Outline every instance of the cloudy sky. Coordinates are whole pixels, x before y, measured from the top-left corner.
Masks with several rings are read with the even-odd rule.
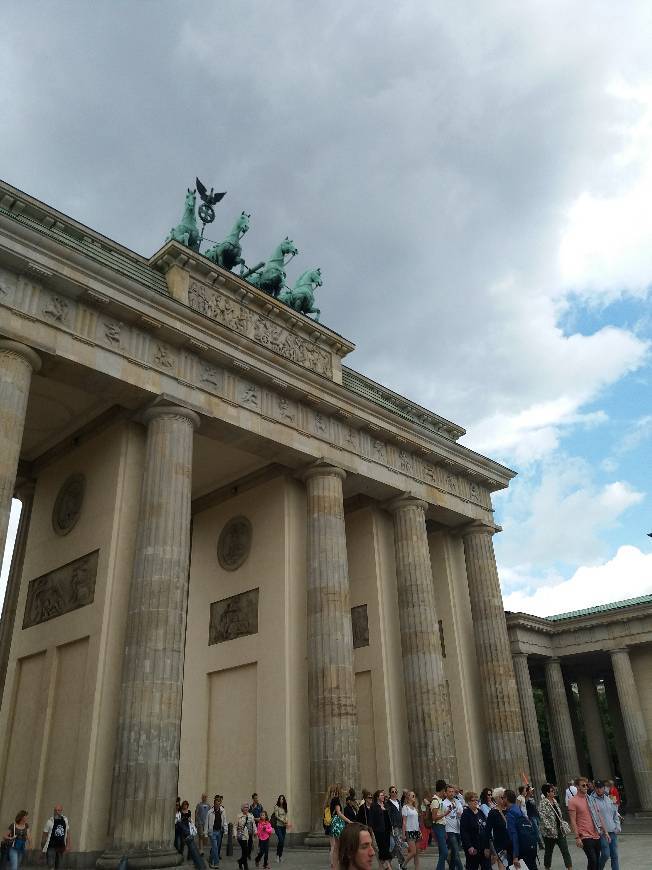
[[[650,3],[555,0],[420,2],[181,2],[64,2],[5,4],[0,44],[0,177],[149,257],[179,216],[184,192],[197,175],[227,193],[213,228],[220,237],[243,207],[253,215],[243,254],[256,263],[288,233],[301,250],[289,274],[319,264],[326,279],[319,295],[323,322],[357,342],[348,364],[468,428],[465,443],[519,470],[509,492],[496,497],[497,518],[505,530],[495,541],[508,608],[547,614],[652,592],[652,461],[652,319],[649,290],[652,279],[652,7]]]

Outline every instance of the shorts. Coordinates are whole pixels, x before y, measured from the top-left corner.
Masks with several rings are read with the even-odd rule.
[[[408,840],[417,841],[421,839],[421,831],[417,830],[415,831],[406,831],[405,837],[407,841]]]
[[[205,836],[205,826],[204,824],[200,822],[196,822],[197,834],[200,838]]]

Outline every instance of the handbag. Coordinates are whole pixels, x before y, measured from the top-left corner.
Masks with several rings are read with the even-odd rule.
[[[346,823],[344,821],[339,815],[335,815],[332,820],[329,832],[332,837],[338,838],[341,834],[344,829]]]
[[[571,829],[569,823],[562,819],[561,823],[562,827],[562,830],[565,835],[567,835],[571,833]]]
[[[273,812],[271,818],[270,817],[270,822],[273,828],[276,829],[277,825],[277,816],[275,812]]]

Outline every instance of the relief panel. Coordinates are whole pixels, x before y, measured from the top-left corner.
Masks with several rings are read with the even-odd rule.
[[[30,581],[28,591],[22,628],[25,629],[42,623],[87,605],[93,602],[98,565],[99,549],[89,554]]]

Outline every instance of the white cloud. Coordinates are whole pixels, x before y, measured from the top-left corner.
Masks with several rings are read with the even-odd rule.
[[[542,616],[546,616],[652,593],[652,553],[645,553],[633,546],[621,546],[611,560],[598,565],[581,567],[567,581],[554,576],[532,591],[513,591],[505,596],[505,609],[512,611],[519,611]],[[523,583],[527,579],[521,575],[518,582]]]
[[[540,480],[535,476],[526,475],[512,484],[512,493],[504,497],[505,504],[498,512],[505,533],[496,540],[499,562],[518,576],[540,576],[560,563],[568,565],[594,564],[605,557],[608,545],[604,535],[614,527],[629,508],[641,502],[645,496],[625,481],[616,481],[603,485],[596,484],[589,463],[577,457],[559,457],[544,464]]]

